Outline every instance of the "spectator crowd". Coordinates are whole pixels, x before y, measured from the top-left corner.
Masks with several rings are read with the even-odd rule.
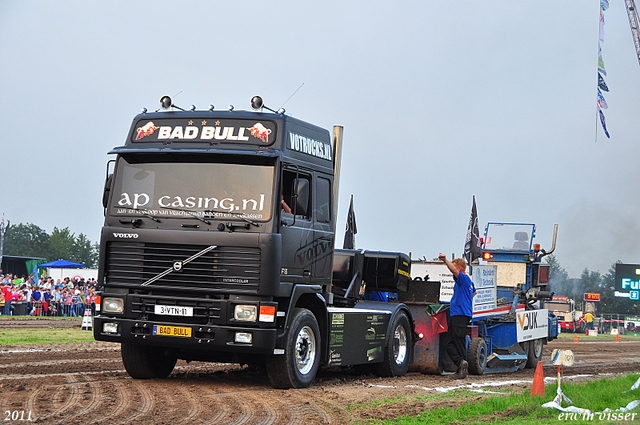
[[[65,278],[56,280],[50,277],[35,280],[34,275],[18,277],[9,273],[5,275],[0,269],[0,315],[16,315],[23,312],[24,315],[41,316],[74,317],[83,317],[86,310],[90,310],[93,316],[95,312],[95,299],[96,293],[99,289],[94,278],[85,281],[83,277],[78,279]]]

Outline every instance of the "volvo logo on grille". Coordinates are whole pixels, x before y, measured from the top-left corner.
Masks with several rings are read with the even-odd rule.
[[[176,271],[181,271],[183,266],[183,262],[179,261],[175,262],[174,262],[173,266],[173,270]]]
[[[116,238],[138,238],[139,236],[138,234],[130,233],[113,233],[113,236]]]

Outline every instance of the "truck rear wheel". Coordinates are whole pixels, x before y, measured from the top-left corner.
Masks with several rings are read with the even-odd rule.
[[[394,319],[391,328],[392,332],[388,339],[387,345],[384,349],[384,361],[374,365],[376,374],[383,377],[400,376],[405,375],[408,369],[413,345],[411,339],[412,330],[407,315],[403,312],[399,312]]]
[[[468,365],[469,373],[476,375],[482,375],[485,371],[487,356],[488,358],[486,341],[482,337],[477,337],[472,339],[469,345],[468,354]]]
[[[158,379],[165,378],[172,372],[178,359],[174,356],[168,356],[164,354],[164,350],[157,347],[143,346],[121,343],[121,355],[123,363],[127,372],[132,378],[139,379]]]
[[[320,356],[321,340],[318,323],[312,312],[306,309],[296,308],[294,312],[290,328],[286,335],[284,354],[270,356],[267,360],[266,364],[268,377],[273,387],[283,389],[308,387],[313,381],[318,370],[320,362]]]
[[[538,362],[542,360],[542,356],[544,345],[544,338],[540,338],[530,341],[529,342],[528,347],[526,368],[534,368],[537,366]]]

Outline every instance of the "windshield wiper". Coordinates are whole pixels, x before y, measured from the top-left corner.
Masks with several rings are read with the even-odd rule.
[[[178,211],[185,212],[190,214],[195,218],[208,225],[212,224],[211,223],[211,222],[202,217],[201,217],[194,211],[184,209],[169,207],[160,207],[163,209],[173,210]]]
[[[207,210],[205,210],[204,213],[213,215],[212,219],[213,218],[215,218],[215,214],[229,214],[237,216],[246,222],[254,226],[259,227],[259,224],[249,219],[244,215],[246,213],[244,213],[229,211]]]
[[[143,210],[135,208],[123,208],[124,209],[132,211],[136,211],[139,212],[146,217],[156,222],[160,223],[162,221],[149,213],[148,210]],[[118,208],[122,208],[123,207],[116,207]],[[132,223],[133,225],[133,221],[132,219]]]

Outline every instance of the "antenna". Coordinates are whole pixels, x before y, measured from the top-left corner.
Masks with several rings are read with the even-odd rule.
[[[305,83],[302,83],[285,102],[283,103],[279,109],[282,109],[285,104],[301,89],[304,84]]]

